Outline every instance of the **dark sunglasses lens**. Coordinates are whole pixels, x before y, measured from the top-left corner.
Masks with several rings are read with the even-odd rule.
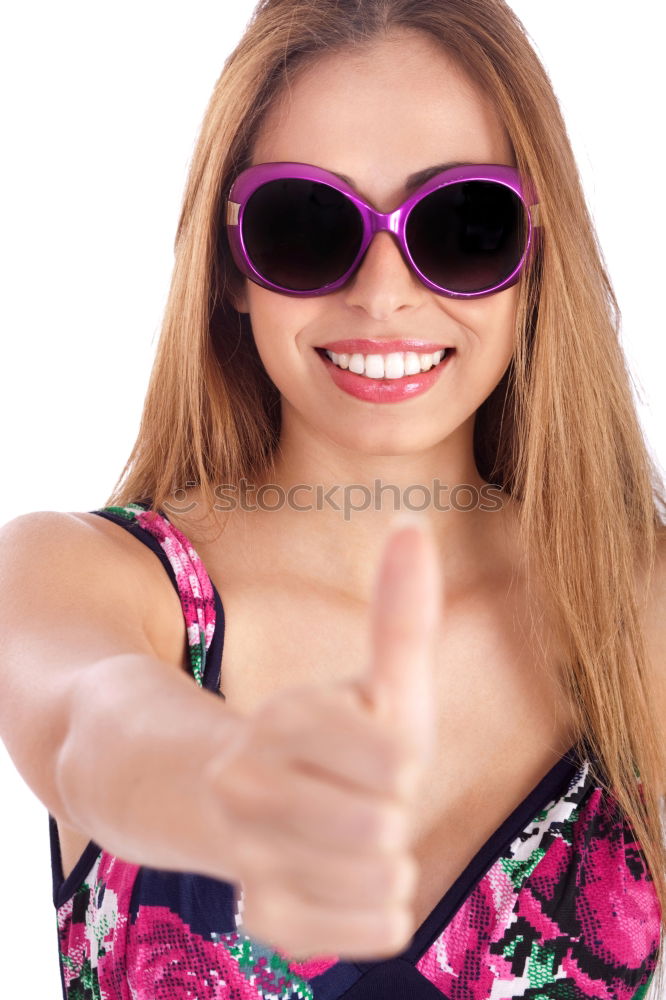
[[[243,215],[242,233],[247,253],[257,271],[269,281],[286,289],[297,291],[307,291],[319,289],[339,279],[353,263],[361,244],[363,229],[361,215],[352,202],[340,192],[325,184],[304,179],[289,178],[266,182],[248,198]]]
[[[470,180],[447,185],[424,197],[412,210],[406,223],[406,240],[416,266],[430,281],[449,291],[470,293],[487,290],[499,284],[515,270],[522,257],[526,240],[526,217],[522,200],[509,187],[494,181]]]

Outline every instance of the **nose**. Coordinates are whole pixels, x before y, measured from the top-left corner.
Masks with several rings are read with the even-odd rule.
[[[417,278],[404,258],[396,238],[391,232],[381,231],[374,235],[357,270],[342,291],[346,304],[357,309],[361,309],[375,320],[388,320],[394,312],[420,306],[428,290]]]

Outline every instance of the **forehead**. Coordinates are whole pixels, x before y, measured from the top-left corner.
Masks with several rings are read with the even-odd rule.
[[[398,194],[407,176],[435,164],[450,162],[515,164],[509,137],[486,95],[433,40],[419,32],[401,32],[357,49],[325,54],[295,76],[294,81],[275,99],[258,132],[252,152],[252,163],[284,160],[311,163],[347,175],[361,191],[380,199]]]

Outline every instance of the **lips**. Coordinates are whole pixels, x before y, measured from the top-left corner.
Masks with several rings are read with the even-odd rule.
[[[324,370],[338,388],[360,400],[371,403],[394,403],[411,399],[428,391],[440,378],[445,377],[444,372],[448,370],[456,353],[455,348],[448,351],[443,359],[427,371],[394,379],[372,378],[338,367],[327,355],[325,349],[317,348],[316,352],[323,362]]]
[[[449,344],[429,342],[416,339],[377,340],[357,338],[352,338],[328,342],[323,345],[317,345],[315,349],[320,350],[330,350],[337,354],[341,353],[382,354],[410,352],[421,354],[442,350],[453,346]]]

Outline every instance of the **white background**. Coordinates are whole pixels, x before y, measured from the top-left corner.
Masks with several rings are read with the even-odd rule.
[[[187,169],[204,109],[225,57],[235,44],[253,7],[249,2],[118,0],[112,5],[24,0],[4,12],[0,26],[0,82],[2,94],[2,207],[0,419],[3,464],[0,523],[31,510],[89,510],[101,505],[122,468],[135,437],[170,278],[173,240]],[[642,0],[629,5],[613,0],[516,0],[511,4],[525,24],[550,75],[562,107],[623,316],[623,339],[639,394],[639,409],[648,440],[663,469],[666,465],[666,401],[663,389],[665,323],[663,313],[665,212],[660,118],[663,108],[663,34],[653,24],[657,4]],[[3,873],[0,913],[0,994],[47,1000],[60,996],[46,810],[19,776],[0,743]]]

